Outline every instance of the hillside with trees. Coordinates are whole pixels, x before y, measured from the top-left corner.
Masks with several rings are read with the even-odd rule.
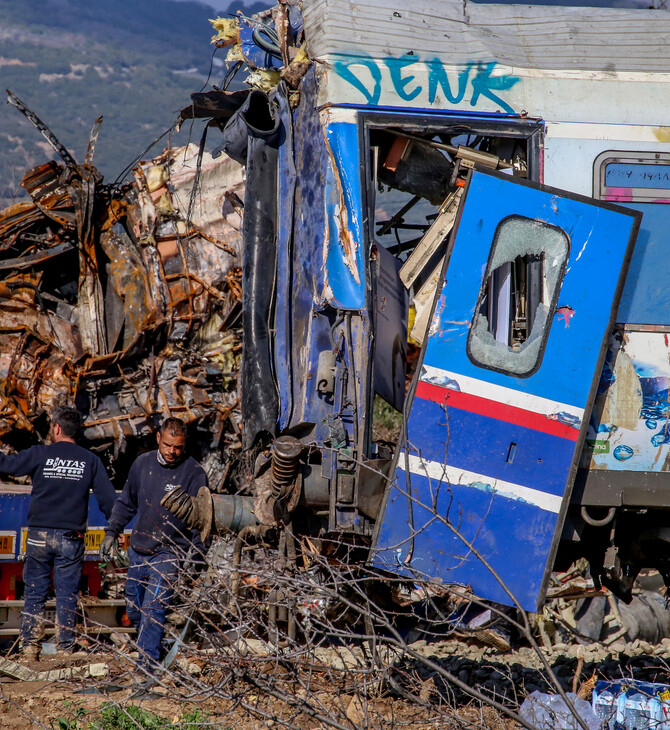
[[[205,86],[223,83],[225,51],[215,52],[209,41],[213,33],[209,20],[217,14],[208,6],[198,2],[176,2],[172,0],[116,0],[110,3],[94,3],[84,0],[0,0],[0,78],[3,89],[11,89],[52,131],[79,162],[83,161],[92,124],[100,114],[104,117],[94,161],[109,183],[152,142],[172,126],[178,111],[189,103],[189,94]],[[53,150],[33,126],[13,106],[0,104],[0,199],[10,199],[22,194],[19,184],[26,170],[53,157]],[[242,9],[247,14],[258,11],[271,3],[256,3]],[[186,141],[189,131],[186,124],[175,144]]]

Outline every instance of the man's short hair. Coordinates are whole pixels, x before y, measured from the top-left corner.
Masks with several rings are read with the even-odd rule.
[[[81,428],[82,423],[82,419],[81,415],[77,409],[69,406],[58,406],[53,409],[51,420],[52,425],[59,425],[64,436],[72,439],[76,438]]]
[[[179,418],[170,417],[165,419],[161,425],[159,431],[162,437],[165,433],[169,433],[174,436],[182,436],[185,438],[187,433],[186,424]]]

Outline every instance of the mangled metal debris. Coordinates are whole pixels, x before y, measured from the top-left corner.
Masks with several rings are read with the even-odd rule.
[[[47,130],[46,135],[62,158],[29,170],[22,183],[33,201],[20,203],[0,212],[0,335],[2,339],[2,393],[0,397],[0,436],[15,447],[44,437],[44,414],[60,403],[75,402],[86,415],[84,436],[93,448],[108,455],[110,467],[124,453],[128,439],[138,446],[151,431],[159,414],[178,416],[191,425],[199,453],[208,465],[212,487],[220,490],[226,471],[219,447],[239,448],[236,378],[242,344],[239,331],[241,227],[244,192],[244,169],[230,158],[201,154],[195,145],[167,150],[155,160],[140,163],[133,171],[132,183],[107,186],[92,164],[93,142],[84,165],[78,165]],[[43,133],[47,127],[10,94],[10,99]]]

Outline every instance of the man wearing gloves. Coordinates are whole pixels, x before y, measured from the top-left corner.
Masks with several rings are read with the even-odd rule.
[[[16,476],[29,475],[32,480],[24,572],[24,608],[20,627],[21,651],[28,659],[37,659],[40,649],[41,621],[53,571],[53,580],[56,596],[56,627],[59,652],[71,653],[75,646],[75,627],[77,603],[85,549],[84,538],[88,515],[89,493],[92,489],[102,512],[109,518],[117,495],[98,456],[75,443],[81,424],[81,416],[75,408],[60,406],[53,409],[50,427],[50,445],[37,445],[13,455],[0,454],[0,473]]]
[[[199,489],[207,484],[205,472],[199,464],[185,453],[186,427],[180,419],[168,418],[163,423],[157,435],[158,450],[140,455],[133,463],[123,490],[113,509],[100,549],[101,560],[109,560],[116,539],[129,521],[136,515],[130,542],[126,591],[127,615],[138,631],[137,643],[140,654],[140,667],[151,673],[159,662],[166,610],[171,601],[181,559],[194,546],[204,560],[205,549],[198,532],[187,527],[185,523],[161,506],[161,498],[180,486],[189,495],[196,495]]]

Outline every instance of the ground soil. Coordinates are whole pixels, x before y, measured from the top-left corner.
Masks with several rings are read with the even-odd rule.
[[[88,721],[95,718],[103,705],[113,703],[124,708],[138,706],[170,721],[173,727],[180,727],[180,718],[197,708],[208,717],[207,728],[247,730],[276,726],[303,729],[329,727],[328,723],[304,713],[301,701],[338,722],[333,727],[425,730],[443,727],[512,730],[520,726],[495,710],[475,702],[434,673],[438,665],[455,678],[498,699],[510,708],[516,708],[532,691],[555,692],[537,653],[527,647],[504,653],[489,647],[454,640],[431,643],[420,641],[410,645],[414,659],[403,658],[393,663],[397,692],[375,690],[355,693],[357,673],[350,674],[347,663],[354,668],[361,648],[351,649],[342,666],[344,648],[315,650],[313,663],[332,671],[310,671],[309,695],[291,671],[289,665],[268,657],[219,653],[192,651],[189,659],[180,655],[173,666],[179,666],[147,695],[137,696],[138,674],[132,657],[117,651],[96,651],[74,658],[48,657],[36,662],[20,661],[23,666],[38,671],[103,663],[108,667],[108,676],[66,681],[23,681],[0,677],[0,728],[58,728],[62,730],[88,730]],[[670,684],[670,639],[655,647],[639,642],[622,645],[618,652],[598,644],[584,647],[560,645],[543,653],[566,692],[583,683],[594,685],[596,679],[627,677]],[[251,682],[241,681],[233,690],[225,677],[230,666],[241,666],[240,660],[250,669],[253,678],[281,674],[286,696],[266,694]],[[402,696],[403,687],[410,687],[415,696]],[[421,655],[431,661],[422,665]]]
[[[90,719],[96,719],[103,704],[114,703],[124,708],[138,706],[170,721],[173,727],[180,727],[180,718],[197,708],[207,716],[208,723],[202,727],[248,730],[270,727],[316,728],[327,727],[327,723],[295,713],[295,709],[278,699],[261,698],[258,693],[250,689],[242,699],[247,707],[216,696],[199,695],[170,678],[151,690],[150,695],[137,697],[136,678],[131,661],[116,654],[97,653],[73,660],[52,658],[35,662],[21,661],[22,666],[38,671],[103,662],[109,666],[108,677],[71,681],[20,681],[4,677],[0,679],[0,728],[66,728],[70,730],[85,730]],[[413,702],[387,696],[379,696],[362,702],[358,696],[344,694],[333,687],[316,682],[313,698],[322,709],[331,707],[330,715],[345,727],[406,728],[425,730],[444,727],[443,712],[431,713],[430,704]],[[465,703],[457,709],[457,726],[487,727],[511,730],[518,726],[488,708],[475,707]],[[285,724],[262,716],[269,709],[278,718],[285,719]],[[250,705],[258,708],[258,713],[249,710]]]

